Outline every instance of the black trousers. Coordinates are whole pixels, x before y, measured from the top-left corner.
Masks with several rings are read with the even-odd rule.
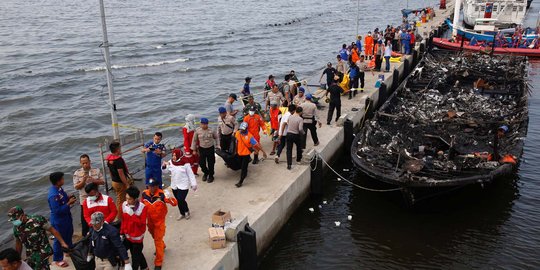
[[[280,139],[279,146],[278,144],[276,155],[279,157],[281,154],[283,150],[286,146],[287,138],[286,136],[282,136]]]
[[[146,260],[142,252],[143,248],[143,243],[134,243],[126,239],[125,241],[124,239],[124,246],[130,251],[132,260],[132,268],[135,270],[148,268],[148,265]]]
[[[287,159],[287,164],[288,166],[292,165],[292,150],[294,145],[296,146],[297,154],[296,160],[299,162],[302,160],[302,135],[289,133],[287,135],[287,153],[286,151]]]
[[[328,114],[327,123],[330,123],[332,119],[334,108],[336,111],[336,121],[338,120],[341,114],[341,103],[336,103],[330,102],[329,105],[329,109]]]
[[[375,69],[376,71],[380,71],[381,70],[382,60],[382,55],[376,55],[375,62]]]
[[[188,194],[189,190],[189,189],[184,190],[178,189],[172,189],[174,196],[178,202],[178,207],[181,215],[184,216],[188,211],[189,213],[188,203],[187,205],[186,198]]]
[[[365,72],[359,72],[360,87],[363,91],[365,80]]]
[[[84,217],[83,208],[82,204],[81,206],[81,218],[82,234],[84,236],[86,236],[89,231],[89,226]]]
[[[230,146],[232,139],[232,134],[227,135],[221,134],[220,135],[220,146],[223,151],[229,151]]]
[[[240,160],[241,166],[241,170],[240,183],[244,183],[243,182],[247,176],[248,171],[248,167],[250,160],[250,155],[245,155],[247,156],[238,156]]]
[[[214,173],[215,157],[215,153],[214,146],[212,146],[208,148],[199,147],[199,165],[204,174],[206,174],[213,177]]]
[[[309,130],[311,135],[312,141],[313,139],[314,144],[318,144],[319,141],[318,140],[316,123],[314,120],[313,123],[304,123],[303,126],[304,134],[302,140],[302,146],[304,150],[306,148],[307,138],[307,131]]]

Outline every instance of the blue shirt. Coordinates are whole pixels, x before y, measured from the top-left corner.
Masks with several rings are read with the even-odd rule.
[[[249,84],[245,83],[243,87],[242,95],[243,94],[245,96],[251,95],[250,94],[250,88]]]
[[[150,167],[155,168],[161,170],[162,157],[161,156],[156,154],[155,151],[151,151],[147,153],[146,154],[146,161],[147,167]],[[156,144],[152,141],[148,141],[144,146],[146,148],[154,148],[154,150],[159,149],[162,151],[165,151],[165,145],[161,144]]]
[[[347,61],[348,61],[348,53],[346,49],[341,49],[339,53],[342,60]]]
[[[57,188],[56,186],[50,186],[48,193],[48,202],[50,209],[51,213],[50,220],[52,224],[57,223],[68,221],[71,222],[72,218],[69,205],[68,206],[69,197],[65,191],[61,188]]]
[[[362,44],[360,40],[358,40],[356,41],[356,45],[357,47],[359,52],[363,51],[362,50]]]

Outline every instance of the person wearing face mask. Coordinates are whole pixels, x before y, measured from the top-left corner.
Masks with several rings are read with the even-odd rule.
[[[96,212],[91,215],[91,217],[90,240],[91,244],[87,261],[91,260],[95,256],[96,270],[111,270],[115,269],[119,263],[117,256],[124,262],[124,270],[131,270],[133,269],[130,263],[127,251],[121,240],[118,230],[113,226],[105,222],[104,214],[100,212]]]
[[[257,142],[260,142],[260,130],[262,129],[264,134],[266,134],[266,128],[265,130],[266,125],[264,121],[262,119],[260,115],[256,114],[256,108],[252,106],[252,107],[249,108],[249,113],[248,115],[244,117],[243,122],[246,122],[248,126],[248,130],[250,134],[254,137]],[[254,155],[253,164],[258,164],[259,160],[257,152]]]
[[[192,114],[188,114],[185,118],[186,123],[182,130],[183,134],[184,142],[184,150],[185,156],[189,161],[191,165],[192,170],[195,175],[198,175],[198,164],[199,158],[197,154],[192,152],[191,148],[194,135],[196,127],[195,121],[196,117]]]
[[[132,259],[132,268],[137,270],[139,269],[148,269],[147,262],[142,252],[143,248],[144,235],[146,231],[147,211],[145,205],[138,200],[140,193],[139,189],[133,186],[126,190],[126,202],[124,202],[122,206],[123,210],[123,216],[120,230],[120,234],[124,236],[124,246],[130,251]],[[187,169],[191,172],[191,168]]]
[[[244,181],[247,176],[249,161],[250,163],[250,156],[251,152],[255,152],[255,157],[259,151],[263,152],[263,157],[267,159],[267,155],[261,145],[248,130],[249,126],[247,122],[242,122],[240,125],[239,130],[235,133],[235,137],[237,141],[237,154],[241,164],[241,172],[240,181],[234,185],[239,188],[242,186]]]
[[[186,199],[190,187],[193,191],[197,191],[197,184],[195,176],[189,168],[190,166],[183,157],[184,156],[181,149],[175,149],[172,154],[172,158],[169,162],[164,162],[162,166],[164,172],[170,172],[171,176],[171,186],[174,196],[178,202],[178,206],[180,214],[176,220],[180,220],[184,218],[189,221],[190,217],[190,211],[187,204]]]
[[[373,54],[374,39],[371,35],[371,31],[365,36],[364,40],[364,44],[365,52],[366,59],[370,60],[372,58]]]
[[[103,175],[99,168],[92,168],[90,158],[87,154],[80,155],[80,162],[81,168],[75,171],[73,175],[73,180],[74,188],[79,191],[81,213],[80,217],[82,226],[82,234],[83,236],[87,234],[89,230],[88,224],[84,218],[83,204],[88,196],[84,189],[87,184],[91,183],[95,183],[98,185],[104,185]]]
[[[49,257],[53,254],[53,250],[48,240],[47,231],[51,233],[58,241],[62,247],[67,249],[69,247],[60,234],[47,220],[46,218],[40,215],[26,215],[20,206],[14,206],[8,212],[8,220],[14,225],[13,229],[15,241],[15,248],[19,255],[22,253],[23,246],[26,250],[26,263],[33,269],[38,270],[49,269]]]
[[[117,215],[117,209],[114,202],[112,198],[106,195],[100,193],[98,189],[98,185],[94,183],[90,183],[85,187],[85,191],[88,195],[87,199],[83,202],[83,211],[86,222],[90,225],[91,219],[91,215],[96,212],[102,212],[105,216],[105,221],[108,223],[112,223],[115,219]]]
[[[54,172],[50,174],[50,181],[52,185],[50,186],[48,194],[48,203],[51,211],[50,218],[51,225],[61,234],[68,246],[72,246],[73,228],[73,222],[70,210],[70,206],[76,204],[76,197],[73,195],[69,197],[62,187],[64,184],[64,173],[60,172]],[[64,259],[64,256],[60,242],[56,238],[53,245],[53,261],[56,266],[63,267],[70,266]]]

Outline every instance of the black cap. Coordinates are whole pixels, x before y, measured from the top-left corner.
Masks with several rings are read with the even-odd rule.
[[[237,95],[233,93],[232,93],[228,96],[231,97],[236,101],[237,101]]]

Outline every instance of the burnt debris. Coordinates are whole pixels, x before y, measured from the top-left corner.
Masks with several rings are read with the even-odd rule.
[[[379,110],[372,121],[368,122],[359,134],[354,158],[358,166],[371,176],[385,178],[387,182],[406,183],[415,182],[419,185],[431,185],[451,181],[458,183],[459,179],[492,178],[503,165],[508,164],[515,168],[522,153],[523,141],[527,131],[528,115],[528,89],[526,71],[526,58],[505,56],[497,57],[474,54],[460,54],[444,51],[435,51],[425,55],[414,71]]]

